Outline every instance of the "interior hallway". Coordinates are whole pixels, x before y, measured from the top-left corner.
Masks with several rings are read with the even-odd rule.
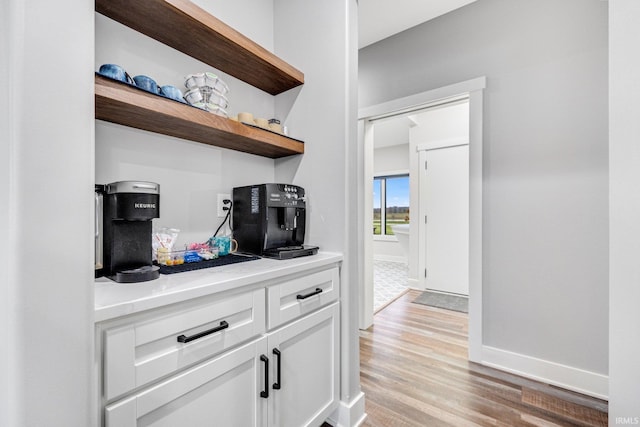
[[[362,426],[370,427],[479,426],[607,426],[607,402],[564,390],[472,363],[467,360],[467,314],[411,303],[420,293],[412,289],[374,315],[374,325],[365,331],[360,332],[361,383],[365,395],[368,418]]]

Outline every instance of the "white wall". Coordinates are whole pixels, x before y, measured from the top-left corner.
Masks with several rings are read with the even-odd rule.
[[[343,164],[345,155],[346,106],[344,101],[348,89],[344,74],[347,67],[345,13],[345,1],[334,0],[330,3],[314,6],[290,0],[275,0],[275,49],[277,54],[290,58],[291,63],[305,73],[305,85],[276,97],[276,116],[284,117],[289,128],[302,130],[300,138],[305,141],[305,155],[276,160],[276,180],[291,182],[307,189],[307,212],[311,221],[308,225],[308,242],[325,250],[342,251],[344,247],[345,222],[344,217],[345,168]]]
[[[353,175],[357,167],[353,150],[356,137],[357,89],[356,81],[357,41],[354,33],[357,29],[356,1],[352,0],[333,0],[322,2],[300,2],[296,0],[275,0],[275,52],[289,61],[305,73],[305,86],[276,96],[276,115],[284,118],[290,129],[300,129],[305,145],[305,155],[276,160],[276,180],[291,182],[307,188],[308,243],[320,246],[322,250],[344,252],[344,259],[341,276],[341,345],[342,377],[341,392],[345,411],[355,416],[363,410],[359,381],[358,324],[358,289],[356,281],[360,278],[357,263],[357,247],[352,246],[358,228],[346,224],[356,220],[354,213],[358,191],[355,187],[355,180],[347,179],[348,174]]]
[[[5,183],[7,190],[0,193],[0,235],[6,236],[6,244],[0,246],[0,257],[8,261],[9,268],[0,270],[0,342],[7,343],[13,338],[15,329],[13,316],[10,310],[12,297],[10,292],[9,271],[14,267],[14,261],[11,257],[10,244],[16,240],[8,235],[12,227],[10,221],[11,213],[10,209],[12,193],[11,186],[11,163],[13,159],[11,133],[13,119],[11,115],[13,93],[10,78],[11,51],[12,45],[15,41],[13,37],[13,27],[11,23],[12,9],[9,2],[0,2],[0,91],[5,94],[0,100],[0,149],[4,154],[0,159],[0,182]],[[11,346],[3,345],[0,349],[0,425],[8,426],[13,425],[15,416],[14,407],[9,403],[15,386],[14,380],[11,376],[14,371],[13,365],[15,358]]]
[[[258,2],[254,0],[237,0],[224,2],[207,0],[190,0],[194,3],[225,23],[260,45],[264,48],[270,51],[274,52],[274,35],[273,28],[274,16],[274,0],[263,0]]]
[[[409,165],[409,148],[408,143],[379,148],[374,149],[374,175],[378,176],[382,174],[399,172],[408,173]]]
[[[637,186],[640,181],[640,147],[638,143],[640,136],[640,128],[638,120],[640,116],[640,107],[636,101],[640,95],[640,57],[637,47],[640,43],[640,31],[637,24],[640,19],[640,5],[636,0],[609,1],[609,64],[609,81],[610,85],[609,104],[610,129],[609,136],[610,198],[610,294],[609,388],[610,392],[609,415],[609,425],[636,424],[640,423],[640,345],[637,338],[640,321],[640,286],[640,264],[638,260],[640,252],[640,193]]]
[[[413,146],[425,146],[425,148],[436,148],[441,146],[445,146],[468,143],[469,137],[469,105],[467,100],[463,102],[431,108],[424,112],[415,115],[414,120],[418,124],[410,129],[410,141]]]
[[[2,277],[1,329],[2,333],[0,380],[3,388],[0,394],[0,424],[10,427],[35,426],[91,426],[94,398],[92,367],[93,341],[93,237],[93,88],[93,3],[76,0],[64,0],[55,2],[10,0],[2,3],[2,76],[3,98],[1,110],[2,146],[2,177],[5,188],[0,199],[0,214],[4,239],[5,271]]]
[[[360,107],[364,107],[481,76],[487,76],[484,111],[484,188],[483,263],[484,345],[534,359],[544,365],[551,361],[571,371],[580,370],[597,383],[590,392],[606,395],[606,376],[608,369],[608,293],[607,38],[607,3],[597,0],[540,1],[482,0],[409,30],[360,51]],[[394,85],[382,84],[394,75]]]

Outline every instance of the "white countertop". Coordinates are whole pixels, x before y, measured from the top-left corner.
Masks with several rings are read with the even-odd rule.
[[[156,280],[137,283],[117,283],[106,278],[100,278],[95,280],[95,323],[187,300],[278,278],[341,262],[343,255],[335,253],[320,252],[315,255],[286,260],[263,259],[169,275],[162,275]]]

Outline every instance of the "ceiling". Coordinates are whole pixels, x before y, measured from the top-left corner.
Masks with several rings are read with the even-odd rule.
[[[358,4],[359,48],[362,48],[410,28],[473,2],[477,0],[359,0]]]

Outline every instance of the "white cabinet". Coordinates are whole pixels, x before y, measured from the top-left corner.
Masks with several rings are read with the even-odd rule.
[[[273,367],[273,384],[269,405],[269,427],[287,427],[320,426],[337,406],[339,393],[339,304],[335,303],[267,335],[268,345]]]
[[[106,406],[104,422],[105,427],[128,427],[147,426],[151,427],[202,426],[256,427],[265,425],[266,411],[266,401],[258,397],[264,385],[265,363],[255,354],[264,354],[266,350],[266,339],[262,338],[196,366],[122,400]]]
[[[333,268],[285,281],[267,289],[268,297],[268,315],[267,328],[271,329],[317,309],[339,299],[339,285],[338,268]]]
[[[283,427],[320,426],[339,405],[339,329],[340,321],[338,268],[334,266],[309,274],[301,274],[274,284],[262,285],[256,284],[243,291],[194,299],[130,316],[97,324],[101,394],[100,402],[102,425],[106,427],[168,426]]]
[[[250,292],[246,292],[221,298],[207,298],[162,310],[157,310],[148,315],[140,316],[134,320],[127,320],[121,325],[115,324],[105,328],[103,335],[104,370],[104,397],[110,400],[130,391],[181,369],[192,365],[261,334],[265,331],[265,289],[258,289]]]

